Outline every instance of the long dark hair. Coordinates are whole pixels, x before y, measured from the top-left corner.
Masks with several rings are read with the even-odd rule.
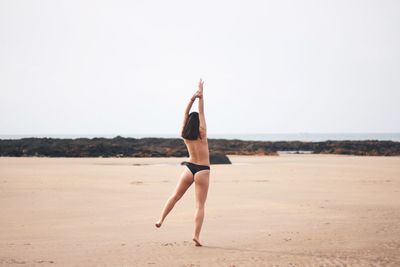
[[[182,130],[181,137],[185,139],[192,140],[196,140],[199,138],[201,139],[199,128],[200,121],[199,120],[199,113],[197,112],[191,112],[188,116],[188,117]]]

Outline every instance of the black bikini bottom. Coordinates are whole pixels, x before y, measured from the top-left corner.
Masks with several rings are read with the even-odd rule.
[[[192,173],[194,175],[198,172],[204,170],[210,170],[210,167],[205,165],[200,165],[189,162],[184,162],[184,165],[186,165]]]

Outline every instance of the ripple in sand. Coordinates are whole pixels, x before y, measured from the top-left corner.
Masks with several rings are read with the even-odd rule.
[[[388,183],[393,182],[389,179],[382,180],[376,179],[362,179],[364,180],[359,180],[359,182],[369,184],[375,184]]]

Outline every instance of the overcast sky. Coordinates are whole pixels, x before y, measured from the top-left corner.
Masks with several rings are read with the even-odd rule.
[[[205,81],[204,97],[209,134],[230,133],[364,132],[400,132],[400,1],[355,1],[351,0],[339,1],[262,1],[215,1],[173,1],[110,1],[40,1],[0,0],[0,134],[140,134],[144,133],[169,134],[179,133],[183,111],[187,102],[196,89],[198,79],[202,77]]]

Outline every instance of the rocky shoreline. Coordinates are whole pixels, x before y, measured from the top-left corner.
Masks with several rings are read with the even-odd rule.
[[[118,136],[114,138],[80,138],[74,139],[40,138],[4,139],[0,139],[0,156],[11,156],[15,157],[30,156],[59,157],[188,157],[186,148],[182,139],[176,138],[127,138]],[[338,154],[372,156],[400,156],[400,142],[388,141],[367,140],[363,141],[335,141],[313,142],[291,141],[279,141],[275,142],[265,141],[251,141],[219,139],[209,139],[210,155],[278,155],[278,151],[290,151],[296,153],[308,152],[318,154]]]

